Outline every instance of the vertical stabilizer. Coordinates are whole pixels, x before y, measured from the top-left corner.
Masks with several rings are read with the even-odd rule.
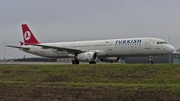
[[[27,25],[28,24],[22,24],[22,29],[24,41],[25,45],[29,43],[34,44],[39,44],[38,40],[37,40]]]

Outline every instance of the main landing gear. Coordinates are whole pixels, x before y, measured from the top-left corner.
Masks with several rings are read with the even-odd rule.
[[[96,61],[89,61],[89,64],[96,64]]]
[[[152,58],[151,54],[148,59],[148,61],[149,59],[148,64],[153,64]]]
[[[79,60],[75,59],[76,60],[72,60],[72,64],[79,64]]]

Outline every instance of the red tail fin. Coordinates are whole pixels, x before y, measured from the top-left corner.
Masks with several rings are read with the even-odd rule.
[[[31,31],[28,27],[27,24],[22,24],[22,29],[25,46],[27,44],[25,43],[38,44],[39,44],[38,40],[37,40]]]

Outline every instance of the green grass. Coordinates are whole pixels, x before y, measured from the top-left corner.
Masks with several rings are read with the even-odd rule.
[[[84,65],[0,65],[0,81],[14,81],[35,82],[66,82],[87,83],[118,83],[139,84],[176,84],[180,83],[180,65],[170,64],[144,65],[146,64],[112,64],[114,65],[109,64],[103,65],[104,64],[90,65],[86,64]]]
[[[26,93],[26,95],[30,94],[35,91],[43,93],[42,89],[46,88],[50,92],[54,94],[55,91],[61,91],[71,94],[79,95],[80,94],[86,96],[86,92],[89,92],[87,98],[88,99],[92,97],[98,98],[98,100],[110,99],[119,100],[138,100],[139,98],[143,100],[151,100],[152,98],[156,98],[153,100],[171,100],[180,98],[180,65],[176,64],[155,64],[151,65],[145,64],[98,64],[94,65],[84,64],[78,65],[0,65],[0,83],[7,85],[9,87],[21,87],[31,91],[31,93]],[[42,90],[36,90],[37,88]],[[60,94],[60,92],[57,93]]]

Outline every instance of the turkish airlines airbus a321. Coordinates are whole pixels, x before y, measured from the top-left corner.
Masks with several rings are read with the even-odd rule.
[[[136,38],[116,39],[106,39],[102,40],[84,41],[65,42],[47,43],[40,43],[35,37],[31,31],[26,24],[22,24],[22,30],[23,34],[24,42],[21,42],[21,46],[17,46],[7,45],[5,46],[16,48],[18,48],[23,51],[29,53],[45,57],[56,58],[73,58],[72,64],[79,64],[79,61],[85,61],[90,63],[88,64],[95,64],[98,58],[102,61],[109,62],[118,61],[119,57],[134,56],[148,56],[150,57],[154,55],[160,55],[172,53],[174,51],[174,47],[163,40],[158,38],[148,38],[150,37],[144,38]],[[148,62],[149,63],[153,64],[153,62],[150,58]]]

